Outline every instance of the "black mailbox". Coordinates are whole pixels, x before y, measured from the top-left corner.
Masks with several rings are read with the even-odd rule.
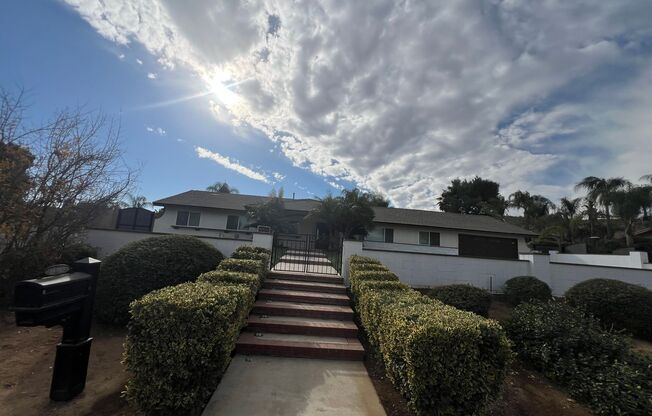
[[[63,325],[63,338],[57,348],[50,394],[51,399],[59,401],[71,399],[84,390],[91,343],[90,332],[96,284],[101,262],[91,258],[85,258],[74,263],[71,271],[41,278],[22,281],[15,284],[13,309],[15,313],[17,326],[48,326]]]

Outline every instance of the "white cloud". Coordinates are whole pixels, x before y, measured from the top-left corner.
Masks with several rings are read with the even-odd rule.
[[[146,130],[151,133],[158,134],[156,135],[163,136],[167,134],[167,133],[163,128],[159,127],[146,126]]]
[[[143,61],[139,59],[136,59],[136,61],[139,65],[143,65]]]
[[[117,0],[67,0],[101,35],[120,44],[138,41],[165,66],[183,65],[194,71],[210,87],[218,86],[210,107],[220,122],[252,126],[266,133],[293,163],[324,176],[329,182],[338,177],[387,194],[397,206],[432,207],[437,193],[454,177],[480,175],[500,182],[505,193],[521,188],[546,191],[551,198],[573,191],[571,184],[583,175],[631,175],[632,179],[646,173],[652,151],[645,143],[652,103],[649,96],[650,54],[644,51],[652,38],[652,4],[647,0],[621,2],[512,0],[479,2],[470,0],[415,2],[339,2],[317,1],[290,3],[271,1],[225,2],[202,0],[187,4],[170,0],[121,2]]]
[[[147,74],[147,78],[151,79],[154,80],[152,79],[157,79],[157,74],[155,73],[150,72]]]
[[[122,53],[118,55],[118,59],[123,60],[125,59],[125,54]]]
[[[222,155],[216,152],[212,152],[204,148],[198,146],[194,148],[198,156],[197,157],[209,159],[221,165],[225,168],[231,170],[255,180],[270,184],[271,183],[270,179],[264,174],[253,170],[245,166],[241,165],[238,161]]]

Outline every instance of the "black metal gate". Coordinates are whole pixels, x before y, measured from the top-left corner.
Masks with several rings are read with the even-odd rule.
[[[307,234],[275,234],[273,242],[271,269],[275,271],[280,271],[337,275],[341,274],[342,260],[342,239],[334,239],[316,238],[316,236]]]

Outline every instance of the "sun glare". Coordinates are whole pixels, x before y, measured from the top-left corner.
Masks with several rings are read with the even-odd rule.
[[[215,97],[222,103],[227,106],[231,106],[235,104],[239,99],[238,95],[229,88],[234,85],[233,83],[229,84],[228,79],[224,74],[218,73],[210,80],[209,85],[210,90]]]

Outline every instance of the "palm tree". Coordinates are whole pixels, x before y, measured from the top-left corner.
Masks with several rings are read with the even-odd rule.
[[[207,187],[206,190],[212,192],[219,193],[234,194],[238,194],[239,192],[237,188],[231,186],[226,182],[215,182],[215,183]]]
[[[583,205],[583,209],[581,215],[586,218],[589,224],[590,230],[590,236],[595,236],[595,227],[599,220],[600,214],[595,205],[595,201],[589,198],[585,198],[585,201]]]
[[[531,195],[526,191],[517,191],[510,195],[508,205],[515,208],[523,209],[526,228],[530,227],[532,221],[549,214],[550,210],[554,209],[555,205],[547,198],[541,195]]]
[[[630,182],[621,177],[608,178],[608,179],[591,176],[585,178],[577,184],[575,190],[584,189],[587,191],[587,196],[598,203],[603,207],[607,228],[607,237],[610,238],[612,236],[610,208],[613,202],[612,195],[626,186],[630,184]]]
[[[625,225],[625,234],[627,246],[632,248],[634,241],[633,234],[636,221],[641,211],[641,207],[647,202],[641,199],[642,194],[637,188],[630,185],[626,189],[616,191],[611,194],[611,198],[614,207],[614,211],[621,219]]]
[[[152,203],[148,201],[146,197],[142,195],[127,194],[127,200],[120,203],[123,208],[144,208],[152,205]]]
[[[577,216],[579,213],[581,198],[570,199],[563,197],[560,201],[559,212],[561,215],[563,224],[565,229],[566,229],[568,238],[571,243],[574,243],[575,225],[576,227]]]

